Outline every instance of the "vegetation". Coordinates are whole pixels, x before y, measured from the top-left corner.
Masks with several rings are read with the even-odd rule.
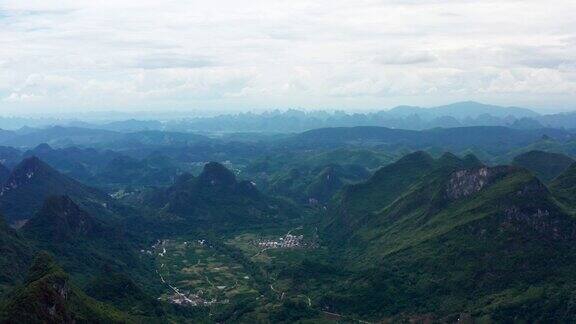
[[[466,163],[454,168],[453,159],[433,160],[421,158],[420,163],[427,161],[426,165],[436,165],[400,192],[389,191],[380,201],[385,201],[386,206],[370,204],[354,198],[359,189],[348,191],[336,208],[335,217],[326,228],[326,236],[334,239],[334,245],[345,257],[343,261],[356,274],[332,293],[324,297],[321,302],[336,310],[379,318],[434,313],[437,318],[457,318],[459,313],[468,313],[477,318],[496,318],[502,314],[507,318],[529,321],[553,321],[559,316],[564,320],[574,315],[567,304],[547,300],[548,294],[535,294],[534,287],[551,293],[556,287],[567,292],[574,283],[569,274],[575,270],[574,249],[576,221],[571,215],[567,215],[543,184],[524,170],[504,167],[490,168],[477,166],[458,172]],[[524,312],[524,308],[533,303],[549,308],[567,309],[564,313],[548,314]],[[406,161],[399,161],[397,166],[389,166],[400,168]],[[341,224],[346,224],[346,232],[341,231]],[[509,296],[503,300],[496,296]]]
[[[514,165],[520,166],[533,172],[538,178],[544,182],[549,182],[567,169],[571,164],[575,162],[574,159],[559,153],[552,153],[541,151],[529,151],[515,157],[512,163]]]
[[[49,254],[42,252],[37,255],[32,265],[26,282],[24,286],[15,291],[0,311],[0,321],[10,323],[73,323],[77,322],[92,323],[119,323],[136,322],[111,306],[98,302],[87,296],[70,282],[68,275],[55,263]]]
[[[406,322],[569,322],[575,317],[576,227],[576,165],[569,156],[575,152],[573,135],[567,130],[528,127],[534,124],[524,119],[513,128],[485,126],[418,131],[377,127],[329,128],[297,134],[220,134],[211,136],[143,129],[160,127],[155,123],[132,123],[109,125],[110,129],[51,128],[26,135],[10,134],[17,143],[29,145],[44,136],[49,143],[23,149],[0,148],[0,160],[5,161],[0,207],[7,220],[0,222],[0,322],[277,323],[312,323],[373,321]],[[405,107],[393,113],[401,116],[419,109]]]

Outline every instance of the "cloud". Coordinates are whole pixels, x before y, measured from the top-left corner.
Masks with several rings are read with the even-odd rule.
[[[165,54],[163,55],[158,55],[146,57],[139,60],[135,65],[135,67],[146,69],[157,69],[180,68],[190,68],[190,69],[207,67],[216,65],[210,60],[206,58],[200,57],[189,57],[181,55],[169,55]]]
[[[278,1],[256,0],[240,3],[234,0],[215,0],[208,2],[173,0],[160,2],[149,0],[64,0],[55,2],[36,0],[5,0],[0,3],[0,110],[19,111],[44,109],[124,109],[188,107],[217,107],[221,109],[287,107],[365,109],[400,104],[430,105],[456,99],[481,99],[496,103],[530,104],[526,98],[542,97],[566,105],[575,105],[576,59],[576,23],[572,13],[576,11],[576,1],[558,0],[552,5],[536,0],[356,0]]]
[[[421,51],[412,51],[408,49],[404,52],[384,54],[377,57],[374,61],[377,63],[387,65],[409,65],[425,63],[434,62],[437,58],[429,52]]]

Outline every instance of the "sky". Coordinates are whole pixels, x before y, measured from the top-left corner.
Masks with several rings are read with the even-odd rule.
[[[494,104],[531,107],[544,112],[576,110],[576,1],[572,0],[303,0],[185,0],[0,0],[0,114],[106,111],[179,111],[234,111],[284,108],[366,110],[385,109],[398,105],[434,106],[462,100],[474,100]]]

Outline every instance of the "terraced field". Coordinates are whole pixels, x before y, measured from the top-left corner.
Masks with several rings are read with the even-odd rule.
[[[181,304],[190,304],[194,306],[207,306],[219,304],[227,304],[233,299],[251,297],[256,298],[260,295],[253,285],[253,280],[243,266],[215,248],[208,241],[190,238],[188,239],[178,239],[164,240],[155,246],[154,251],[158,266],[158,274],[167,286],[166,293],[160,297]]]
[[[325,249],[318,246],[314,229],[303,228],[238,233],[225,237],[206,239],[195,237],[172,238],[158,241],[149,252],[156,260],[158,276],[167,287],[159,299],[188,307],[208,307],[212,319],[220,321],[232,321],[243,313],[250,313],[249,318],[255,322],[265,322],[270,319],[270,313],[276,319],[298,318],[303,315],[314,318],[314,323],[330,322],[328,313],[319,307],[317,302],[327,282],[315,280],[313,274],[318,271],[334,272],[323,263],[310,263],[310,260],[326,260],[328,256]],[[272,248],[267,246],[274,242],[279,243]],[[329,275],[330,280],[339,279]]]

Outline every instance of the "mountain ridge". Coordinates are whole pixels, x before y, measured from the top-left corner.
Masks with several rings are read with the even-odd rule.
[[[105,194],[96,189],[87,186],[60,173],[36,157],[30,157],[19,163],[12,171],[8,179],[0,191],[0,209],[7,217],[10,222],[15,221],[26,220],[32,217],[34,213],[41,207],[47,197],[54,195],[69,195],[77,199],[91,208],[106,209],[113,204],[112,200]]]
[[[471,165],[452,155],[431,161],[425,154],[419,153],[382,169],[372,177],[379,180],[375,186],[369,181],[355,186],[370,191],[388,191],[383,200],[363,199],[366,193],[361,190],[345,192],[335,200],[324,228],[324,235],[342,257],[349,270],[356,272],[355,278],[336,289],[334,295],[326,297],[323,302],[336,310],[375,314],[374,318],[406,312],[425,313],[431,311],[437,314],[448,316],[457,309],[470,311],[476,319],[487,316],[496,320],[501,316],[523,318],[540,318],[534,313],[522,313],[521,307],[508,301],[496,304],[490,299],[500,295],[523,296],[528,284],[549,286],[556,276],[568,281],[560,287],[561,291],[569,291],[574,283],[566,276],[574,267],[574,258],[565,256],[574,252],[576,240],[576,221],[556,199],[551,191],[526,169],[512,166],[489,167],[481,165]],[[391,182],[386,188],[381,185],[387,182],[400,179],[427,165],[426,171],[413,175],[404,186]],[[364,305],[350,303],[354,298],[364,300]],[[557,265],[552,276],[547,262]],[[420,162],[412,167],[403,167],[405,162]],[[557,303],[542,297],[539,302]],[[542,313],[540,319],[548,319],[548,314]]]

